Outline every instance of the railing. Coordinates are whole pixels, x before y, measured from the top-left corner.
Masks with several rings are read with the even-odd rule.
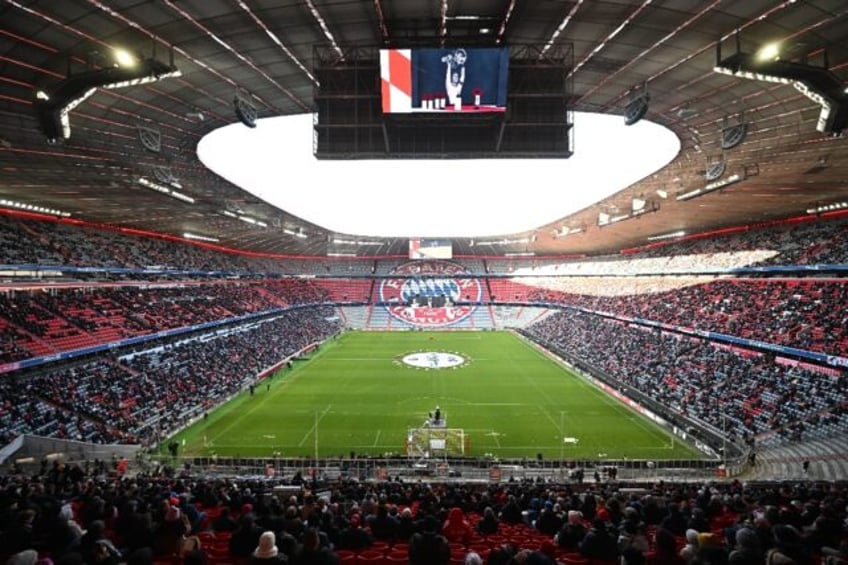
[[[405,457],[301,458],[176,457],[159,454],[148,454],[143,466],[145,471],[170,469],[210,477],[233,477],[307,483],[313,480],[351,479],[361,481],[403,480],[473,482],[535,481],[585,483],[614,479],[636,481],[707,479],[738,474],[740,469],[728,467],[727,473],[723,472],[719,461],[690,459],[655,461],[644,460],[590,459],[545,460],[529,459],[450,458],[420,462]]]

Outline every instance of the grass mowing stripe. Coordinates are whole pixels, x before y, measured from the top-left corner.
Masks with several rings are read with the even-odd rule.
[[[629,421],[634,422],[639,426],[648,434],[659,441],[663,441],[663,445],[667,446],[673,443],[673,437],[671,433],[655,425],[651,425],[648,420],[637,413],[631,407],[607,394],[602,394],[600,397],[605,404],[617,412]],[[541,350],[529,341],[524,340],[522,335],[522,339],[529,345],[540,355],[561,366],[563,366],[557,357],[545,351]],[[587,387],[596,388],[593,384],[578,376],[579,380]],[[570,369],[569,373],[574,374]]]
[[[614,457],[663,459],[699,457],[698,453],[678,441],[671,450],[664,431],[632,411],[533,346],[508,332],[349,332],[323,345],[307,359],[295,361],[293,369],[273,378],[269,390],[260,385],[253,396],[244,393],[175,437],[187,440],[180,452],[186,455],[253,456],[313,456],[316,430],[319,456],[345,456],[352,450],[365,454],[403,453],[408,428],[422,426],[428,415],[439,404],[450,428],[463,428],[470,439],[471,456],[495,451],[501,457],[535,457],[538,452],[553,460],[563,452],[570,458],[596,457],[600,451]],[[413,368],[397,361],[406,354],[421,351],[449,352],[462,356],[468,362],[452,369]],[[561,448],[562,434],[579,438],[579,445]]]

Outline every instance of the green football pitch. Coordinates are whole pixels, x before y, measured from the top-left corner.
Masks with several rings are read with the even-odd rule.
[[[540,453],[547,459],[625,458],[640,459],[700,458],[700,454],[577,375],[511,332],[348,332],[324,344],[308,358],[258,384],[253,395],[245,392],[173,437],[182,444],[180,455],[253,457],[346,456],[352,452],[372,455],[405,454],[409,430],[423,427],[429,413],[439,407],[449,429],[461,429],[462,447],[471,457],[534,458]]]

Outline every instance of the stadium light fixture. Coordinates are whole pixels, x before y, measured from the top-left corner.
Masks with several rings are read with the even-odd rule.
[[[575,227],[569,227],[564,225],[558,230],[553,230],[552,234],[554,238],[561,238],[582,233],[586,230],[583,226]]]
[[[91,69],[75,74],[71,74],[50,87],[37,90],[35,94],[34,106],[41,129],[51,144],[70,137],[69,113],[96,92],[97,88],[116,89],[158,81],[165,78],[181,76],[180,70],[173,66],[173,52],[170,65],[151,58],[143,60],[132,66],[117,66]]]
[[[29,204],[11,200],[4,199],[0,199],[0,206],[5,207],[51,215],[59,217],[70,217],[71,213],[56,209],[37,205]]]
[[[114,55],[115,61],[118,66],[125,67],[133,67],[138,64],[138,60],[128,51],[124,49],[114,49]]]
[[[614,216],[608,213],[601,212],[598,216],[598,221],[597,226],[602,227],[616,223],[627,219],[633,216],[629,214],[620,214]]]
[[[337,245],[365,246],[382,246],[383,242],[379,241],[367,240],[361,240],[345,239],[336,237],[330,240],[331,243]]]
[[[526,251],[528,252],[508,252],[503,255],[506,257],[528,257],[535,256],[535,252]]]
[[[265,222],[251,217],[241,213],[237,213],[230,210],[225,209],[220,211],[221,214],[225,216],[233,219],[237,219],[246,223],[256,226],[265,228],[269,225]]]
[[[531,243],[531,242],[535,241],[535,236],[528,237],[511,239],[509,238],[504,238],[499,240],[495,240],[483,241],[476,242],[477,245],[510,245]]]
[[[354,253],[348,252],[328,252],[327,255],[329,257],[354,257],[358,256]]]
[[[686,232],[682,230],[673,232],[653,236],[646,238],[650,242],[659,241],[669,239],[674,239],[686,235]]]
[[[143,177],[138,179],[138,184],[155,191],[164,194],[173,198],[193,205],[197,200],[183,193]]]
[[[820,205],[806,210],[806,213],[811,214],[818,214],[826,212],[839,210],[848,208],[848,202],[840,202],[824,205]]]
[[[268,226],[266,222],[244,215],[237,215],[236,218],[246,223],[260,227],[267,228]]]
[[[775,61],[779,59],[780,51],[780,47],[778,43],[770,43],[763,46],[756,54],[756,59],[761,62]]]
[[[708,183],[704,187],[695,189],[691,191],[677,195],[676,200],[679,201],[683,201],[712,192],[741,181],[745,179],[745,174],[736,173],[726,178]]]
[[[784,84],[790,84],[805,96],[819,105],[821,109],[816,126],[817,131],[838,136],[848,125],[848,94],[841,79],[825,66],[821,67],[809,65],[804,62],[787,61],[776,56],[768,57],[757,54],[753,55],[739,51],[728,57],[722,58],[720,41],[717,45],[715,72],[739,78]],[[760,51],[768,55],[774,55],[774,47],[767,46]]]
[[[293,230],[288,228],[284,228],[283,231],[285,234],[304,239],[308,237],[307,234],[304,233],[302,228],[298,228],[297,230]]]
[[[183,236],[185,239],[202,241],[206,242],[217,243],[221,240],[219,238],[204,236],[199,235],[188,232],[184,232]]]

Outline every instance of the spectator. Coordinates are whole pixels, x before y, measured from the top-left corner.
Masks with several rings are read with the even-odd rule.
[[[448,540],[437,532],[435,527],[428,522],[427,527],[424,531],[415,533],[411,538],[408,550],[409,560],[410,565],[448,565],[450,558],[450,548]]]
[[[482,519],[476,524],[476,529],[479,534],[484,536],[496,534],[498,533],[499,525],[498,519],[494,512],[493,508],[487,505],[484,509]]]
[[[276,537],[273,531],[265,531],[260,535],[259,542],[250,559],[250,564],[255,565],[281,563],[287,562],[287,559],[279,553],[276,544]]]
[[[592,528],[587,533],[583,540],[579,545],[580,553],[589,559],[594,559],[602,561],[615,561],[618,557],[618,553],[615,539],[610,534],[604,521],[600,518],[596,518],[593,522]]]
[[[470,524],[466,521],[461,508],[454,507],[449,510],[448,517],[442,527],[442,535],[451,543],[458,543],[466,545],[470,542],[473,534],[473,530]]]

